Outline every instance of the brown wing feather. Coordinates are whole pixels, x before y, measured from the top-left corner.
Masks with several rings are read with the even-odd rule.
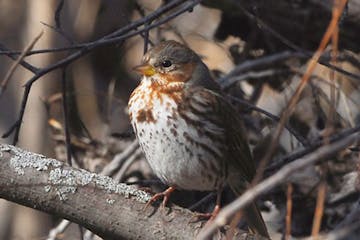
[[[204,89],[202,90],[208,95],[208,99],[212,103],[208,105],[211,106],[213,111],[213,116],[217,116],[219,124],[221,124],[225,131],[226,136],[225,137],[228,148],[229,166],[234,168],[244,177],[246,181],[250,182],[254,176],[256,172],[255,166],[252,157],[248,144],[246,135],[242,120],[239,117],[236,111],[228,101],[220,94],[210,90]]]
[[[202,103],[203,107],[203,112],[206,112],[207,116],[206,121],[209,121],[225,131],[221,132],[225,135],[220,137],[224,139],[227,145],[227,159],[224,159],[228,168],[229,176],[228,182],[231,188],[237,195],[241,195],[246,190],[248,183],[250,183],[256,172],[255,166],[252,157],[248,144],[244,127],[242,122],[235,110],[226,100],[222,95],[213,91],[201,87],[197,87],[190,90],[188,96],[188,102],[191,106],[191,101]],[[250,227],[253,231],[266,237],[269,237],[266,226],[259,210],[255,203],[252,203],[244,209],[244,215]]]

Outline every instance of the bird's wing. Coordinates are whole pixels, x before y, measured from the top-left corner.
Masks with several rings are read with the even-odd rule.
[[[227,147],[228,153],[226,161],[229,161],[228,168],[236,168],[236,172],[243,176],[247,182],[250,182],[256,173],[255,166],[248,144],[242,120],[239,117],[237,112],[227,100],[219,93],[200,87],[194,87],[188,95],[188,101],[191,106],[191,102],[202,102],[203,110],[207,116],[207,120],[216,124],[219,128],[223,129],[223,138]]]
[[[202,116],[201,120],[203,123],[203,128],[208,128],[206,131],[216,132],[228,147],[223,149],[228,152],[225,156],[226,159],[222,159],[227,165],[229,175],[228,176],[228,184],[235,194],[240,195],[246,190],[248,183],[250,183],[255,174],[255,167],[251,153],[248,144],[245,131],[242,122],[234,108],[231,105],[221,94],[202,87],[195,87],[189,90],[185,100],[185,104]],[[244,215],[251,229],[257,233],[267,237],[269,237],[266,226],[259,210],[255,203],[252,203],[244,209]],[[213,130],[208,126],[212,126],[212,128],[218,130]]]

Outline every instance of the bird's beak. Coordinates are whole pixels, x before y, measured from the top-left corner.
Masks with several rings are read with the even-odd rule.
[[[151,76],[155,74],[156,72],[154,68],[154,67],[147,63],[145,63],[134,67],[133,70],[138,72],[144,75],[145,76]]]

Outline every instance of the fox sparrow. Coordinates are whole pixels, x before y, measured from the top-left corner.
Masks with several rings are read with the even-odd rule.
[[[146,158],[155,174],[170,187],[162,193],[156,194],[150,202],[154,201],[160,197],[164,197],[163,205],[165,205],[169,195],[175,188],[190,190],[206,191],[217,190],[218,194],[217,206],[214,211],[218,211],[220,202],[220,192],[227,183],[235,193],[239,195],[244,191],[254,176],[255,169],[251,153],[249,149],[242,123],[235,111],[223,96],[219,86],[212,78],[207,67],[196,53],[187,47],[175,41],[165,41],[149,50],[143,57],[143,63],[134,69],[143,75],[141,83],[132,93],[129,102],[129,113],[132,125]],[[244,215],[251,229],[261,235],[269,236],[260,212],[254,202],[244,209]]]

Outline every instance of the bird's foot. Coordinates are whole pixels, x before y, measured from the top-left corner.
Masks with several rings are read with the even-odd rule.
[[[144,210],[153,203],[161,198],[163,198],[162,205],[161,203],[161,208],[164,209],[169,199],[169,197],[174,190],[175,190],[175,187],[170,187],[165,190],[165,191],[158,193],[151,197],[151,198],[146,204]]]
[[[195,222],[200,220],[203,219],[208,219],[208,223],[209,222],[215,219],[215,218],[218,214],[220,210],[220,205],[216,205],[212,212],[210,213],[195,213],[193,217],[191,218],[191,222]]]

